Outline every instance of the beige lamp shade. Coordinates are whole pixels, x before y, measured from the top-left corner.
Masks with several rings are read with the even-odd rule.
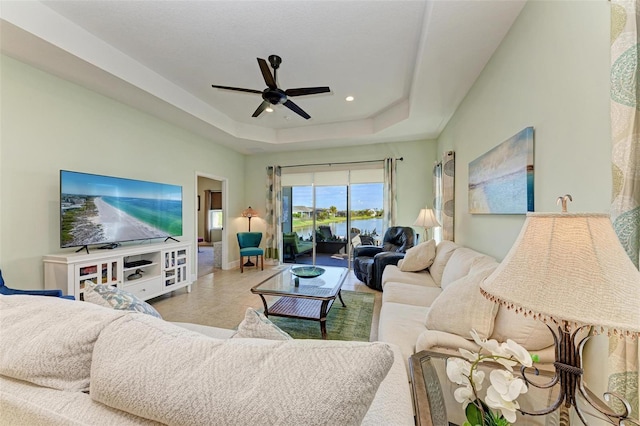
[[[246,217],[250,218],[253,217],[257,217],[259,216],[256,210],[252,209],[250,206],[242,212],[242,217]]]
[[[441,226],[436,217],[432,209],[428,209],[424,208],[426,209],[421,209],[419,214],[413,225],[414,226],[422,227],[426,229],[434,227]]]
[[[607,329],[610,334],[638,335],[640,331],[640,273],[632,263],[619,241],[607,214],[541,213],[528,213],[522,230],[513,247],[493,274],[481,284],[481,291],[489,299],[544,320],[572,327],[592,325]]]

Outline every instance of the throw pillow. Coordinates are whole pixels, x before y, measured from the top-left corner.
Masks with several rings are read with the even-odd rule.
[[[400,270],[404,272],[415,272],[423,270],[432,265],[435,255],[436,245],[434,240],[429,240],[407,250],[402,262],[399,266]]]
[[[126,315],[124,312],[105,309],[91,304],[54,297],[23,295],[0,296],[0,375],[32,383],[39,386],[71,392],[89,391],[90,373],[94,345],[100,333],[106,325]]]
[[[131,293],[111,286],[100,284],[96,284],[88,280],[84,282],[85,286],[84,293],[85,301],[118,310],[137,312],[143,313],[162,319],[161,315],[149,304],[143,301]]]
[[[460,247],[454,251],[444,267],[441,279],[440,286],[443,289],[451,283],[452,283],[464,276],[468,275],[472,268],[477,263],[483,263],[492,262],[497,265],[497,262],[493,258],[466,247]]]
[[[291,336],[272,323],[266,316],[252,308],[248,308],[245,313],[245,318],[239,325],[237,330],[231,338],[259,338],[273,340],[292,340]]]
[[[491,339],[503,342],[510,339],[521,345],[529,351],[534,351],[549,347],[554,344],[553,336],[546,324],[542,321],[515,311],[504,306],[501,306],[497,314]]]
[[[484,297],[480,291],[480,282],[490,274],[490,270],[485,270],[481,273],[467,275],[448,285],[434,301],[429,309],[426,319],[426,325],[428,329],[448,332],[469,339],[471,330],[475,330],[481,338],[488,338],[493,330],[494,320],[498,310],[498,305]]]
[[[317,340],[211,339],[148,316],[129,316],[101,332],[94,350],[91,377],[91,398],[108,406],[165,424],[240,425],[311,425],[315,424],[360,425],[382,381],[393,364],[394,354],[390,347],[384,343],[328,341]]]
[[[441,286],[442,277],[446,264],[455,250],[460,246],[451,241],[443,240],[437,245],[436,250],[436,255],[432,264],[429,269],[432,278],[437,285]]]

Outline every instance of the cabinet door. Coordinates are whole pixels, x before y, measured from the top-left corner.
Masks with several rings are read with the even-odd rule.
[[[188,248],[178,248],[180,249],[171,250],[163,252],[162,260],[163,266],[163,286],[166,288],[174,285],[183,283],[188,281],[188,271],[189,265]]]
[[[75,265],[75,277],[76,295],[80,300],[84,300],[84,295],[85,281],[90,281],[96,284],[102,284],[116,286],[120,286],[122,274],[122,258],[112,258],[110,259],[103,259],[98,261]]]

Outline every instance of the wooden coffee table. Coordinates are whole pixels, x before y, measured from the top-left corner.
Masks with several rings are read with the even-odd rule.
[[[321,266],[326,271],[321,275],[314,278],[298,278],[291,272],[292,268],[288,267],[251,288],[251,292],[260,296],[263,302],[265,317],[269,315],[319,321],[321,330],[322,338],[326,340],[326,317],[337,296],[344,307],[346,307],[342,299],[340,290],[348,272],[347,268]],[[276,298],[269,307],[265,296],[271,296]]]

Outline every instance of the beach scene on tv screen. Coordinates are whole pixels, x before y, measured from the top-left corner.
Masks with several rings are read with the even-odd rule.
[[[61,211],[61,247],[67,247],[177,236],[182,235],[182,186],[172,185],[90,174],[62,171],[60,203]]]

